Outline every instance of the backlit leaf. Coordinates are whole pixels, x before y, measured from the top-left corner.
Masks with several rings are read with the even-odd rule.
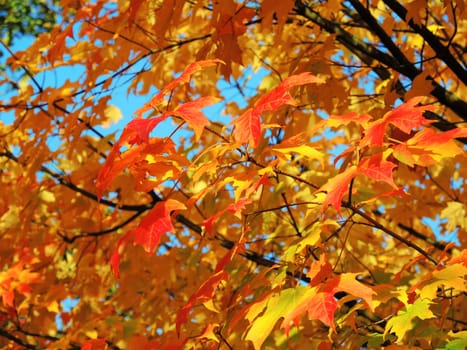
[[[134,231],[134,243],[142,245],[146,252],[149,254],[153,253],[160,241],[162,235],[174,229],[170,217],[173,211],[186,209],[185,205],[173,199],[170,199],[166,201],[156,203],[153,209],[143,218],[138,226]]]
[[[324,185],[318,190],[327,192],[326,197],[323,203],[322,211],[325,211],[328,205],[330,205],[340,212],[341,204],[344,195],[348,192],[350,183],[357,174],[357,166],[352,166],[341,173],[332,178]]]
[[[399,340],[402,341],[407,332],[413,328],[413,319],[418,318],[424,320],[436,317],[430,309],[430,305],[432,304],[429,299],[418,298],[413,304],[409,304],[402,310],[398,311],[397,315],[393,317],[388,321],[386,325],[384,334],[385,336],[389,333],[395,333]]]

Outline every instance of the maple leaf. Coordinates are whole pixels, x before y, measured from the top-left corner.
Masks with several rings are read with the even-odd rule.
[[[416,106],[422,99],[424,97],[414,97],[383,116],[383,118],[374,122],[369,124],[368,128],[365,131],[365,135],[360,142],[360,147],[369,146],[382,146],[385,132],[388,125],[391,124],[395,126],[407,134],[411,132],[414,129],[431,123],[432,122],[423,116],[423,112],[433,110],[433,106]]]
[[[328,278],[332,275],[332,267],[330,263],[326,259],[325,254],[321,254],[319,260],[312,263],[307,274],[310,279],[310,286],[314,286]]]
[[[322,290],[329,290],[332,295],[336,294],[338,292],[345,292],[358,298],[363,299],[372,311],[374,311],[373,300],[373,296],[375,293],[372,288],[369,287],[358,281],[356,278],[359,274],[357,273],[344,273],[329,279],[321,289]]]
[[[392,317],[387,323],[385,328],[384,337],[389,333],[395,333],[400,342],[404,338],[405,334],[413,328],[413,320],[416,318],[423,320],[436,317],[428,307],[433,303],[429,301],[431,300],[418,298],[414,303],[406,306],[403,310],[399,310],[396,316]]]
[[[157,245],[158,245],[163,234],[174,230],[170,216],[173,211],[186,209],[185,205],[176,200],[170,199],[164,201],[158,202],[142,220],[136,229],[134,229],[134,243],[142,245],[146,252],[149,254],[153,253]]]
[[[387,183],[396,189],[398,188],[394,182],[392,173],[394,169],[397,165],[389,161],[382,160],[380,155],[376,154],[368,158],[364,158],[358,165],[358,173],[378,181],[383,181]]]
[[[10,268],[0,272],[0,296],[2,299],[4,305],[10,307],[15,307],[14,300],[15,302],[15,291],[25,296],[29,296],[32,290],[31,285],[32,284],[40,282],[41,278],[38,272],[33,272],[28,268],[25,267],[26,259],[13,264]]]
[[[223,270],[220,270],[208,278],[200,287],[196,293],[192,295],[186,305],[177,313],[176,323],[176,327],[178,334],[180,329],[181,324],[185,323],[187,319],[189,311],[192,309],[195,304],[200,302],[204,302],[211,299],[218,285],[223,281],[227,280],[228,276],[227,272]]]
[[[140,144],[149,142],[149,135],[152,131],[160,122],[164,121],[167,117],[166,115],[162,115],[157,117],[145,119],[138,118],[134,119],[127,124],[120,138],[118,144],[114,146],[119,147],[126,142],[127,142],[133,145],[136,144]]]
[[[81,350],[103,350],[107,348],[106,340],[104,339],[92,339],[84,341],[81,347]]]
[[[197,61],[190,64],[182,73],[179,77],[175,79],[164,87],[161,91],[152,98],[149,103],[147,103],[141,108],[134,113],[138,116],[140,116],[144,113],[149,110],[156,109],[159,104],[163,101],[165,95],[174,89],[181,84],[189,82],[192,75],[199,71],[203,68],[215,65],[219,63],[223,63],[223,61],[218,59],[211,60]]]
[[[331,115],[326,123],[327,125],[335,127],[338,126],[347,125],[352,122],[355,122],[361,125],[366,125],[372,118],[370,115],[366,114],[359,114],[355,112],[350,112],[344,115]]]
[[[172,114],[177,116],[181,118],[189,124],[194,130],[196,135],[196,138],[198,141],[204,128],[209,122],[204,114],[201,109],[216,103],[220,100],[216,98],[211,96],[207,96],[205,97],[201,97],[194,101],[185,103],[179,106],[172,112],[167,112],[168,114]]]
[[[129,23],[130,26],[134,24],[133,23],[136,17],[136,15],[144,0],[130,0],[130,4]]]
[[[255,147],[258,145],[261,129],[260,118],[261,113],[265,111],[273,111],[284,105],[295,105],[295,100],[290,96],[289,91],[292,87],[314,83],[321,83],[325,81],[307,72],[295,75],[294,75],[287,78],[275,88],[261,97],[252,109],[248,109],[242,116],[232,122],[235,126],[234,135],[236,141],[241,144],[249,143]]]
[[[319,292],[315,294],[310,293],[309,297],[302,300],[300,304],[296,307],[291,309],[285,316],[281,326],[288,336],[292,322],[297,326],[299,318],[304,314],[307,313],[309,319],[311,320],[315,319],[319,320],[331,328],[336,331],[334,323],[334,314],[338,306],[338,304],[333,294],[324,292]]]
[[[296,153],[307,158],[312,159],[317,159],[322,165],[324,161],[324,155],[323,153],[308,145],[304,144],[301,144],[303,145],[292,147],[282,147],[281,145],[277,146],[274,147],[273,150],[282,154],[287,154]]]
[[[341,204],[343,196],[349,190],[349,185],[352,180],[357,174],[357,166],[352,166],[341,173],[332,178],[316,192],[326,191],[327,193],[325,200],[323,201],[322,212],[324,212],[329,204],[332,206],[340,213]]]
[[[110,264],[113,272],[117,278],[120,278],[120,271],[119,267],[121,254],[122,254],[124,249],[129,242],[134,239],[134,231],[130,231],[120,238],[118,242],[116,247],[113,252],[110,260]]]
[[[110,187],[113,182],[122,171],[127,168],[135,169],[133,168],[138,165],[140,160],[146,160],[146,156],[150,155],[153,157],[164,154],[164,153],[171,154],[175,153],[174,144],[170,139],[152,139],[146,144],[144,144],[133,147],[122,153],[120,153],[120,144],[118,143],[114,145],[105,162],[99,171],[95,184],[98,198],[101,198],[105,190]],[[122,136],[134,137],[133,131],[129,131],[127,128],[128,133]],[[141,126],[144,128],[145,123],[137,123],[133,125]],[[140,181],[145,176],[146,168],[143,174],[139,176]],[[162,163],[159,167],[162,171]]]
[[[253,109],[249,109],[239,117],[235,122],[234,136],[236,141],[241,144],[248,143],[257,146],[261,134],[260,115]]]
[[[389,123],[394,125],[407,134],[412,130],[424,125],[432,123],[432,121],[425,118],[422,114],[426,111],[430,111],[434,110],[434,107],[429,105],[425,106],[415,106],[420,103],[423,97],[419,96],[420,97],[414,97],[410,99],[401,105],[397,107],[393,110],[387,113],[383,118],[385,123]]]

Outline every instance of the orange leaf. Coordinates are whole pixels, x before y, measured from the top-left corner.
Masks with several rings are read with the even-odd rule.
[[[96,181],[97,197],[101,198],[105,189],[109,187],[117,176],[125,169],[129,167],[132,168],[137,167],[138,161],[145,158],[148,153],[154,156],[164,153],[171,153],[175,152],[174,147],[174,143],[170,140],[156,139],[149,141],[150,143],[137,146],[130,149],[120,155],[120,141],[114,145],[105,162],[98,174]],[[121,136],[137,137],[126,129],[127,133]]]
[[[323,287],[324,290],[329,289],[332,295],[342,291],[359,298],[363,299],[368,305],[373,312],[374,309],[372,301],[372,297],[375,292],[371,288],[356,280],[358,273],[344,273],[334,277],[326,282],[326,286]]]
[[[298,75],[293,75],[287,78],[275,88],[271,91],[262,96],[257,102],[254,108],[255,112],[259,114],[267,110],[271,111],[276,110],[280,107],[287,104],[291,105],[295,105],[295,100],[290,96],[289,91],[292,87],[304,85],[314,83],[323,83],[324,80],[315,76],[308,72],[297,74]]]
[[[292,322],[297,326],[299,319],[304,313],[308,313],[308,317],[310,320],[317,319],[333,329],[335,332],[334,317],[334,313],[338,306],[338,304],[334,297],[334,295],[330,293],[319,292],[317,293],[310,293],[309,298],[302,300],[298,306],[287,313],[281,325],[287,335],[290,330]]]
[[[355,112],[351,112],[344,115],[331,115],[328,122],[331,126],[346,125],[347,125],[352,122],[355,122],[359,124],[364,124],[368,123],[371,119],[371,118],[372,117],[367,114],[359,114]]]
[[[249,109],[239,117],[235,122],[234,136],[236,141],[241,144],[248,143],[252,144],[256,147],[258,143],[261,132],[260,115],[252,109]]]
[[[205,97],[201,97],[194,101],[185,103],[179,106],[171,113],[183,119],[194,129],[197,139],[199,139],[204,128],[209,122],[205,115],[201,110],[202,109],[216,103],[220,100],[211,96],[207,96]]]
[[[431,148],[443,146],[452,141],[453,139],[458,138],[467,137],[467,128],[457,128],[448,131],[437,133],[432,129],[425,129],[415,134],[412,138],[407,141],[407,144],[411,146],[423,147],[427,147]]]
[[[325,185],[321,187],[318,191],[323,191],[327,192],[326,198],[323,203],[322,212],[324,212],[329,204],[333,206],[340,214],[341,202],[344,195],[347,191],[350,183],[352,179],[356,176],[357,172],[357,166],[352,166],[344,171],[343,173],[337,175],[328,181]]]

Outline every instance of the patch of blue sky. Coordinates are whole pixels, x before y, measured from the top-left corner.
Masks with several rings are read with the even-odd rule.
[[[448,219],[441,219],[439,215],[434,218],[424,217],[422,219],[422,223],[430,228],[438,241],[451,242],[455,243],[458,247],[460,244],[458,234],[458,228],[453,231],[447,231],[443,228],[443,224],[447,223]]]
[[[61,303],[62,311],[64,312],[71,313],[76,306],[77,306],[79,302],[79,298],[65,298]],[[60,331],[64,331],[64,326],[62,318],[60,313],[57,313],[55,319],[57,325],[57,329]]]

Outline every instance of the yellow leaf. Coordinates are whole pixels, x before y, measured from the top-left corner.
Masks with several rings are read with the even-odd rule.
[[[59,305],[55,299],[54,301],[53,301],[47,306],[47,310],[50,312],[54,313],[58,313],[60,311],[59,306]]]
[[[113,105],[108,105],[105,110],[104,113],[106,119],[102,124],[103,127],[109,127],[111,123],[116,123],[121,119],[123,118],[121,111],[117,106]]]
[[[41,200],[47,203],[51,203],[55,202],[55,197],[54,193],[45,190],[40,192],[39,197]]]
[[[95,330],[90,330],[85,332],[85,335],[91,339],[97,339],[98,337],[98,332]]]
[[[285,148],[277,147],[273,149],[275,151],[281,153],[285,155],[291,155],[292,153],[296,153],[307,158],[314,159],[316,159],[320,161],[320,163],[324,163],[324,157],[323,153],[308,145],[303,144],[303,145],[298,146],[294,147],[289,147]]]
[[[453,231],[459,226],[465,230],[467,227],[467,220],[466,207],[464,203],[457,202],[452,201],[447,203],[447,207],[442,210],[440,215],[442,219],[447,219],[446,228],[449,231]]]

